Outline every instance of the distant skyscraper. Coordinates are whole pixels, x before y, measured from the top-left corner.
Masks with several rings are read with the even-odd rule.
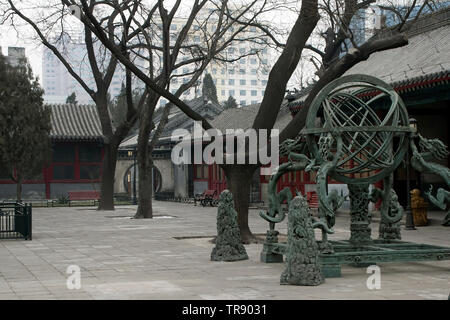
[[[89,95],[82,87],[50,49],[44,47],[42,58],[42,68],[43,86],[45,91],[44,100],[49,103],[65,103],[67,96],[75,92],[78,102],[82,104],[94,103]],[[60,43],[53,43],[71,65],[75,73],[77,73],[89,87],[95,90],[96,86],[92,71],[88,59],[86,46],[82,37],[78,36],[65,41],[64,46]],[[119,65],[116,70],[109,89],[112,98],[118,95],[120,91],[122,82],[124,81],[124,71]]]
[[[13,66],[16,66],[22,63],[26,63],[27,59],[25,53],[25,48],[21,47],[8,47],[8,52],[6,56],[4,56],[9,64]],[[2,49],[0,46],[0,54],[2,53]]]
[[[270,69],[270,56],[267,48],[254,42],[250,43],[245,41],[236,41],[227,47],[222,55],[227,60],[233,60],[242,56],[246,56],[234,62],[226,62],[220,63],[212,60],[205,71],[211,75],[216,86],[218,99],[221,103],[226,100],[232,95],[240,106],[244,106],[261,102],[265,90]],[[181,98],[185,100],[190,100],[195,98],[201,96],[202,80],[204,75],[198,80],[198,84],[185,91]],[[197,43],[201,45],[202,33],[199,26],[194,24],[190,40],[193,44]],[[190,79],[187,77],[176,77],[172,79],[170,86],[170,90],[173,94],[184,82]],[[186,22],[184,18],[176,18],[172,23],[171,28],[171,33],[176,34],[180,31]],[[185,74],[193,71],[193,67],[189,65],[184,68],[180,68],[172,73],[174,74]],[[247,31],[247,37],[256,37],[258,34],[255,27],[250,27]],[[213,33],[216,26],[211,22],[208,26]],[[168,101],[162,97],[159,105],[165,105]],[[178,60],[181,61],[188,58],[181,55]],[[252,56],[249,54],[258,52]],[[233,28],[229,31],[233,33]]]

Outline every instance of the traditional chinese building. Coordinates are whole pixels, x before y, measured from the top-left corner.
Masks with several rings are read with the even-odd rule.
[[[410,117],[417,119],[419,131],[424,137],[438,138],[448,145],[450,135],[448,123],[450,107],[450,8],[419,18],[407,32],[409,41],[408,45],[398,48],[372,54],[368,60],[360,63],[348,71],[346,75],[359,73],[375,76],[392,85],[406,104]],[[187,184],[192,186],[195,195],[211,188],[220,192],[226,188],[226,180],[223,170],[216,164],[198,164],[188,168],[190,173]],[[212,125],[223,132],[227,129],[245,129],[250,128],[256,115],[259,105],[255,104],[242,108],[225,110],[211,120]],[[289,186],[293,193],[297,190],[305,193],[316,190],[314,173],[298,172],[284,175],[278,185],[279,190]],[[302,106],[310,90],[306,89],[289,98],[282,107],[273,129],[282,130]],[[267,185],[269,177],[261,174],[259,169],[253,179],[250,202],[267,202]],[[411,170],[411,188],[417,187],[423,191],[428,189],[431,184],[436,188],[444,182],[438,177],[426,174],[420,175]],[[395,185],[400,201],[405,205],[406,197],[406,178],[405,169],[402,165],[394,174]],[[347,186],[329,179],[329,188],[348,194]],[[377,111],[381,117],[386,107],[380,104]],[[191,192],[178,192],[175,196],[192,196]]]
[[[367,60],[358,64],[343,75],[358,74],[365,74],[374,76],[393,86],[405,103],[410,117],[416,119],[419,133],[428,138],[437,138],[449,145],[450,128],[448,122],[450,116],[450,7],[418,19],[407,32],[409,43],[402,47],[372,54]],[[446,187],[441,178],[430,174],[419,174],[411,169],[410,179],[411,183],[411,189],[418,188],[422,191],[428,191],[431,184],[435,191],[438,186]],[[404,166],[400,166],[394,173],[394,188],[397,192],[401,203],[406,204],[406,171]],[[301,108],[308,94],[301,95],[288,105],[294,116]],[[386,112],[386,106],[380,104],[377,112],[381,115]],[[441,164],[449,166],[450,158]]]
[[[157,199],[193,197],[195,193],[200,193],[204,191],[204,176],[200,174],[199,168],[192,164],[183,164],[177,165],[172,162],[171,155],[172,149],[179,142],[172,140],[173,131],[177,129],[185,129],[189,131],[193,128],[194,121],[188,117],[177,108],[172,106],[168,121],[152,153],[154,161],[153,176],[153,189]],[[135,168],[137,165],[135,161],[137,142],[137,134],[122,142],[120,147],[119,158],[116,169],[115,180],[115,193],[133,195],[133,184],[137,182],[138,176],[136,168],[136,180],[135,177]],[[222,112],[223,108],[217,103],[200,97],[186,102],[191,108],[210,121]],[[158,125],[160,118],[160,114],[155,117],[155,125]]]
[[[95,105],[59,104],[61,105],[50,105],[51,111],[51,131],[50,136],[52,144],[52,151],[51,162],[47,167],[43,168],[42,172],[34,177],[30,177],[23,182],[23,199],[56,199],[62,196],[67,196],[67,191],[84,190],[99,190],[102,171],[103,147],[103,137],[101,131],[100,122]],[[10,179],[11,173],[0,169],[0,199],[14,199],[16,195],[16,186],[14,181]]]

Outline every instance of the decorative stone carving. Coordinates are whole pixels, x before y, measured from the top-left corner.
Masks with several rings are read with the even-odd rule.
[[[401,240],[401,235],[400,222],[403,216],[404,211],[402,206],[398,203],[398,197],[396,193],[392,188],[392,181],[389,179],[385,179],[385,186],[388,190],[383,190],[376,188],[373,189],[369,197],[371,201],[375,203],[381,199],[383,204],[381,210],[381,218],[379,226],[379,239],[388,240]],[[384,204],[385,201],[389,201],[389,205]],[[387,195],[389,191],[390,195],[388,197]],[[391,184],[388,186],[387,184]]]
[[[379,239],[390,240],[401,240],[400,221],[392,223],[386,219],[384,215],[382,215],[379,227]],[[391,218],[397,215],[402,216],[404,211],[402,206],[398,203],[398,197],[395,191],[391,188],[391,196],[389,210],[388,214]]]
[[[228,190],[224,190],[219,197],[219,201],[217,219],[217,233],[216,244],[212,251],[211,256],[211,261],[235,261],[248,259],[245,247],[242,245],[241,240],[240,233],[237,221],[237,214],[233,207],[233,198],[231,192]]]
[[[290,201],[288,219],[288,236],[286,256],[287,265],[285,270],[282,274],[280,280],[280,284],[286,284],[308,286],[314,286],[322,284],[324,280],[318,261],[318,257],[319,253],[317,244],[314,236],[313,219],[310,215],[308,204],[305,198],[299,195]]]
[[[370,219],[368,214],[369,194],[369,184],[348,184],[349,191],[350,203],[351,223],[350,228],[351,232],[350,243],[357,246],[364,245],[372,242],[371,237],[371,230],[369,227]]]

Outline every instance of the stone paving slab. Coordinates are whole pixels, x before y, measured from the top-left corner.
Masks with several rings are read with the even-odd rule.
[[[210,255],[213,245],[210,241],[216,233],[216,208],[196,206],[189,204],[154,201],[155,215],[166,215],[174,218],[143,220],[130,219],[136,209],[136,206],[120,206],[114,211],[98,211],[93,208],[33,208],[33,241],[0,240],[0,300],[13,299],[225,299],[391,299],[447,299],[450,293],[450,261],[406,263],[381,263],[381,290],[369,290],[366,285],[367,277],[366,268],[342,267],[342,278],[327,279],[323,286],[313,287],[281,286],[278,281],[285,264],[264,264],[259,261],[262,244],[245,245],[250,260],[234,262],[210,262]],[[429,212],[431,225],[412,231],[402,230],[403,240],[446,246],[450,247],[450,228],[443,227],[439,223],[443,216],[441,212]],[[338,213],[334,234],[329,239],[349,239],[349,213]],[[77,290],[68,290],[66,282],[69,275],[66,271],[69,265],[78,265],[81,271],[81,288]],[[251,210],[249,220],[253,233],[265,234],[268,224],[258,216],[258,210]],[[377,237],[377,217],[371,227],[373,239]],[[286,234],[286,221],[276,228]]]

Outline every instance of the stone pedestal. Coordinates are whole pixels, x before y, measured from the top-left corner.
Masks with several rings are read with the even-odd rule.
[[[233,200],[231,192],[225,190],[220,194],[217,219],[217,233],[216,244],[211,253],[211,261],[236,261],[249,259],[244,246],[241,243],[240,233],[237,221],[237,214],[233,207]]]
[[[297,195],[289,204],[288,227],[288,237],[286,253],[286,268],[283,272],[280,278],[280,284],[287,285],[315,286],[323,283],[324,279],[319,262],[319,252],[315,236],[311,217],[309,211],[308,203],[301,195]]]
[[[266,240],[263,246],[263,250],[260,255],[260,261],[266,263],[276,263],[283,262],[283,255],[281,254],[273,253],[272,246],[272,244],[278,243],[278,236],[279,232],[275,230],[268,230],[266,236]]]
[[[370,220],[368,213],[369,197],[369,184],[348,184],[349,191],[350,203],[351,222],[350,229],[351,233],[350,242],[353,245],[357,246],[364,245],[368,244],[372,242],[371,235],[371,230],[369,226]]]

